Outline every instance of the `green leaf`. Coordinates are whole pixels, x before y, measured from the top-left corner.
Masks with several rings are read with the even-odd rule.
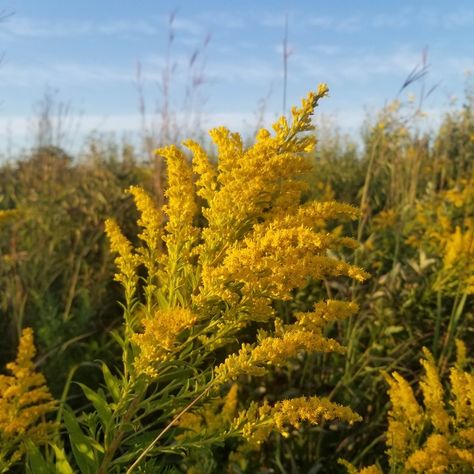
[[[158,290],[155,295],[158,302],[159,306],[161,309],[165,309],[169,308],[169,303],[163,293],[162,290]]]
[[[125,341],[121,334],[118,330],[113,330],[109,332],[110,336],[119,344],[119,346],[123,348],[125,344]]]
[[[405,328],[402,326],[393,325],[387,327],[384,332],[387,335],[397,334],[404,331]]]
[[[67,459],[66,455],[63,449],[53,444],[52,446],[55,453],[56,461],[56,470],[57,474],[74,474],[73,470]]]
[[[113,376],[108,367],[105,363],[102,363],[102,370],[105,382],[108,389],[111,395],[116,403],[120,398],[120,390],[119,381]]]
[[[63,417],[70,438],[73,454],[82,474],[96,474],[99,466],[97,456],[97,452],[103,452],[102,446],[95,440],[90,438],[83,433],[74,415],[70,411],[65,411]]]
[[[105,398],[103,398],[99,392],[95,392],[84,384],[78,383],[88,400],[91,401],[99,416],[103,424],[107,431],[111,427],[112,421],[112,411],[107,402]]]
[[[56,470],[54,466],[48,463],[44,458],[38,448],[31,440],[26,440],[27,450],[27,459],[26,472],[29,474],[56,474]]]

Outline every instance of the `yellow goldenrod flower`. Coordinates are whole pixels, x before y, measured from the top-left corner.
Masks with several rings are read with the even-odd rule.
[[[182,143],[193,153],[192,165],[193,170],[198,177],[196,181],[196,185],[198,189],[197,194],[204,198],[209,202],[211,201],[217,186],[216,178],[217,174],[215,167],[211,163],[206,153],[198,143],[192,140],[187,140]]]
[[[282,401],[275,404],[271,412],[271,416],[278,430],[283,430],[286,425],[290,425],[298,429],[301,422],[308,422],[315,425],[319,424],[323,421],[333,420],[335,419],[348,422],[350,424],[361,420],[361,417],[349,408],[332,402],[328,399],[315,397],[301,397]]]
[[[450,376],[452,397],[449,406],[445,405],[443,388],[431,353],[424,347],[424,357],[421,361],[424,371],[420,384],[423,393],[425,410],[416,402],[412,389],[404,379],[396,373],[386,379],[390,386],[389,391],[392,407],[389,413],[389,425],[387,433],[387,441],[389,460],[392,469],[397,472],[444,473],[471,472],[474,465],[474,375],[461,370],[463,360],[466,360],[465,345],[458,340],[458,364],[452,368]],[[428,436],[424,442],[425,432]]]
[[[420,361],[424,368],[425,372],[420,382],[420,386],[422,390],[424,399],[424,404],[434,426],[438,430],[445,435],[449,430],[449,416],[446,411],[443,399],[444,392],[442,387],[433,357],[429,351],[424,347],[424,352],[425,358]]]
[[[143,333],[136,333],[132,335],[132,339],[139,349],[139,354],[135,361],[135,366],[138,373],[144,373],[151,377],[156,377],[159,373],[156,367],[159,363],[172,357],[179,334],[185,330],[190,328],[197,322],[197,316],[189,310],[185,308],[173,308],[166,310],[159,310],[154,314],[152,318],[146,318],[141,321],[143,328]]]
[[[272,336],[262,337],[254,347],[248,344],[242,344],[239,353],[228,356],[222,364],[216,368],[216,379],[220,384],[230,380],[234,380],[241,374],[259,376],[266,374],[266,366],[272,365],[277,366],[282,365],[302,351],[309,353],[326,352],[344,353],[346,349],[335,340],[325,337],[318,324],[306,323],[300,320],[294,325],[283,326],[276,320],[275,325],[279,334],[276,338]]]
[[[389,412],[389,419],[386,442],[391,466],[395,466],[405,459],[410,451],[413,440],[422,431],[424,415],[420,406],[416,400],[412,389],[406,380],[395,371],[391,377],[385,376],[390,387],[388,392],[392,403],[392,406]]]
[[[365,280],[368,275],[360,269],[325,255],[328,248],[337,244],[339,240],[328,234],[320,234],[302,226],[286,229],[282,229],[270,224],[269,227],[257,226],[251,235],[229,249],[221,266],[204,268],[202,274],[204,290],[224,298],[227,293],[226,289],[228,281],[237,281],[243,284],[242,291],[246,294],[261,294],[272,298],[285,300],[291,298],[291,291],[304,285],[308,278],[321,279],[330,276],[346,275],[361,281]]]
[[[351,424],[362,419],[358,415],[348,408],[332,402],[325,398],[311,397],[301,397],[277,402],[272,407],[265,401],[262,405],[252,402],[247,410],[242,410],[232,423],[233,428],[242,430],[242,435],[251,446],[257,447],[266,440],[273,430],[277,430],[285,437],[289,436],[288,427],[298,429],[303,422],[318,425],[324,421],[333,420],[345,421]]]
[[[238,133],[232,133],[225,127],[218,127],[209,131],[209,135],[216,146],[218,151],[219,160],[218,161],[218,180],[221,185],[227,184],[229,179],[231,181],[237,163],[242,159],[243,149],[242,139]]]
[[[308,187],[303,175],[312,167],[305,154],[312,150],[316,142],[311,117],[319,100],[329,92],[324,84],[311,93],[291,113],[291,121],[283,117],[273,125],[274,134],[264,129],[260,130],[253,145],[245,148],[241,136],[221,126],[209,132],[216,151],[215,161],[195,142],[189,140],[183,143],[191,152],[190,161],[177,146],[170,146],[156,151],[166,159],[168,179],[163,222],[151,199],[139,188],[131,187],[140,216],[142,246],[134,249],[112,221],[106,224],[113,249],[119,253],[117,264],[123,281],[132,281],[137,297],[127,309],[132,321],[142,323],[140,332],[133,325],[124,339],[131,351],[123,357],[129,373],[139,376],[143,374],[158,383],[162,367],[189,370],[192,380],[189,384],[200,396],[189,404],[189,391],[176,394],[178,410],[181,403],[188,410],[176,419],[176,425],[185,430],[176,439],[186,439],[191,445],[206,433],[218,433],[223,437],[244,437],[256,446],[265,441],[274,429],[286,435],[288,427],[298,427],[303,421],[316,424],[328,419],[340,419],[352,423],[360,418],[349,409],[316,397],[281,401],[274,405],[253,403],[235,417],[237,406],[237,384],[232,385],[225,396],[221,391],[240,376],[262,376],[272,366],[285,364],[301,352],[343,352],[344,348],[335,340],[325,337],[326,324],[352,316],[357,310],[357,305],[333,300],[318,303],[312,312],[293,315],[293,322],[285,324],[275,317],[275,300],[292,300],[295,290],[305,287],[310,279],[320,280],[341,275],[363,282],[369,275],[361,269],[335,257],[339,247],[354,247],[358,244],[352,239],[342,236],[342,229],[327,224],[334,219],[356,219],[359,213],[353,206],[330,201],[302,203],[304,190]],[[240,331],[252,322],[257,326],[257,336],[233,351]],[[138,293],[137,262],[145,264],[143,282]],[[158,253],[158,235],[166,244],[156,261],[151,261],[152,249]],[[198,469],[190,459],[185,465],[190,469]],[[258,323],[273,321],[275,325],[265,324],[265,331]]]
[[[146,244],[150,251],[157,252],[160,248],[160,244],[162,217],[161,212],[157,207],[150,196],[140,186],[131,186],[129,189],[130,194],[132,194],[134,198],[135,204],[141,215],[138,221],[138,225],[142,227],[143,231],[138,236]]]
[[[195,236],[196,231],[193,225],[193,220],[197,210],[195,199],[195,192],[192,172],[192,168],[188,162],[186,157],[180,149],[173,145],[159,149],[155,152],[164,157],[167,163],[168,181],[168,185],[165,195],[168,200],[164,210],[168,217],[168,221],[166,225],[167,234],[164,238],[168,246],[172,244],[175,245],[178,240],[186,241]]]
[[[111,250],[119,255],[115,259],[115,264],[117,265],[119,272],[115,274],[115,280],[121,283],[129,294],[132,296],[135,291],[138,279],[137,268],[139,261],[136,255],[134,254],[132,245],[128,239],[123,234],[115,220],[111,219],[107,219],[105,223],[105,228],[110,244]]]
[[[229,422],[232,420],[235,415],[238,403],[238,385],[234,383],[229,390],[225,397],[224,402],[220,416],[225,420]]]
[[[319,302],[315,304],[314,311],[303,313],[297,313],[295,316],[297,320],[296,324],[307,328],[322,327],[327,323],[348,318],[356,314],[359,308],[357,304],[353,302],[348,302],[333,300],[328,300],[323,302]]]
[[[12,375],[0,375],[0,470],[6,469],[20,459],[26,451],[25,441],[31,441],[37,444],[44,444],[51,440],[57,427],[54,423],[45,421],[45,415],[55,410],[57,405],[46,385],[46,381],[43,375],[35,370],[33,361],[36,351],[33,339],[33,332],[31,328],[27,328],[22,331],[19,343],[17,357],[15,361],[7,364],[6,367]]]
[[[338,463],[346,467],[348,474],[383,474],[383,472],[380,468],[375,465],[368,466],[360,469],[357,469],[354,465],[347,461],[343,459],[338,459]]]
[[[438,434],[433,434],[428,439],[424,448],[413,453],[408,459],[405,465],[405,469],[411,469],[418,473],[433,474],[441,474],[447,472],[450,462],[450,446],[445,436]]]
[[[474,419],[474,375],[462,371],[455,367],[451,368],[450,379],[454,400],[450,401],[455,411],[456,422],[456,426],[459,427],[463,426],[470,419]]]

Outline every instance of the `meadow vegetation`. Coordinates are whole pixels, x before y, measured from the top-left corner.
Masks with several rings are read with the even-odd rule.
[[[58,147],[43,145],[0,169],[0,328],[3,334],[0,359],[0,472],[63,473],[344,473],[470,473],[474,468],[474,98],[469,86],[461,107],[447,111],[436,131],[421,127],[421,111],[407,103],[394,101],[365,123],[360,147],[334,129],[314,130],[311,120],[319,101],[326,100],[327,88],[323,84],[269,130],[259,129],[250,145],[222,126],[210,131],[210,146],[187,139],[180,146],[156,143],[155,155],[144,161],[131,146],[114,147],[92,139],[81,156],[71,157]]]

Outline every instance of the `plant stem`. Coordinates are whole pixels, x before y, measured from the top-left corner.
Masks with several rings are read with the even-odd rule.
[[[213,385],[212,386],[212,382],[203,392],[192,401],[180,412],[171,421],[156,437],[140,455],[136,460],[129,468],[126,472],[126,474],[130,474],[140,463],[143,459],[148,453],[171,427],[190,409],[201,399],[208,394]]]

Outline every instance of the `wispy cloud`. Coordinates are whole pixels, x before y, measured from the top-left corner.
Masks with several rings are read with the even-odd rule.
[[[449,12],[440,23],[449,28],[472,27],[474,26],[474,8],[470,9],[460,9]]]
[[[286,17],[285,13],[278,13],[266,12],[261,15],[259,22],[260,24],[266,27],[277,28],[283,28],[285,24]]]
[[[130,82],[134,80],[134,76],[132,67],[129,71],[106,66],[88,64],[66,61],[33,65],[31,64],[25,65],[5,63],[1,68],[0,83],[4,86],[15,86],[25,87],[36,86],[39,84],[47,84],[55,86],[60,86],[64,84],[72,84],[81,85],[93,83],[98,84],[108,84],[122,82]]]
[[[313,16],[306,19],[310,27],[334,31],[338,32],[349,33],[354,32],[360,29],[363,25],[362,18],[358,16],[337,17],[325,16],[317,16]]]
[[[222,61],[214,61],[207,70],[207,74],[211,81],[240,82],[250,84],[260,84],[264,83],[268,84],[281,74],[281,69],[267,62],[257,59],[247,59],[238,62]]]
[[[216,25],[222,28],[235,30],[244,28],[247,24],[243,13],[239,13],[235,14],[231,13],[221,10],[206,10],[197,16],[194,21],[198,22],[202,25],[214,26]]]
[[[411,49],[401,48],[386,54],[380,53],[376,54],[361,50],[351,49],[353,50],[339,51],[339,54],[330,54],[326,56],[319,56],[306,53],[297,52],[293,59],[296,69],[307,76],[312,77],[325,77],[327,81],[334,80],[338,81],[342,80],[361,81],[363,82],[373,80],[382,76],[406,76],[420,60],[420,53]]]
[[[5,21],[0,32],[0,36],[7,37],[50,38],[71,37],[95,35],[115,36],[116,35],[154,35],[162,31],[161,23],[160,19],[151,20],[139,19],[120,19],[100,22],[68,19],[45,20],[19,16],[14,15]],[[182,28],[190,29],[190,25],[183,25]]]
[[[432,28],[443,28],[447,29],[464,28],[474,27],[474,8],[465,8],[453,9],[446,13],[430,8],[418,7],[415,4],[398,9],[389,13],[376,13],[365,15],[355,15],[344,17],[339,17],[327,15],[308,16],[305,20],[298,23],[301,25],[307,25],[321,29],[341,33],[351,33],[369,28],[373,29],[394,30],[410,27],[411,28],[418,26]]]
[[[175,17],[172,23],[172,26],[176,31],[198,36],[207,33],[203,23],[194,20],[189,18]]]

